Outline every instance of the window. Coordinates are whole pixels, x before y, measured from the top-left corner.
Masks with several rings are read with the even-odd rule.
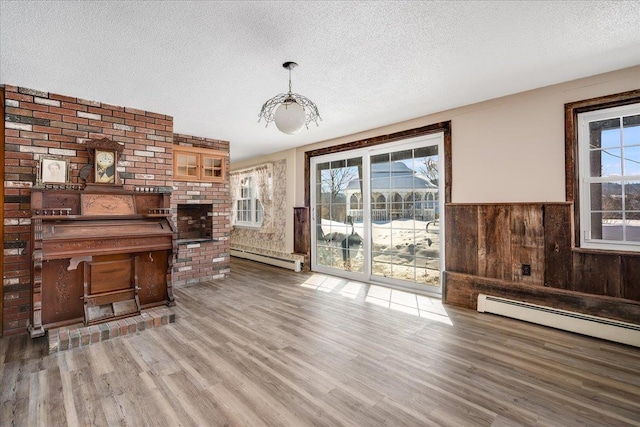
[[[263,207],[257,196],[257,190],[255,180],[251,177],[245,177],[240,182],[240,192],[239,197],[236,203],[236,225],[255,227],[259,227],[261,225],[263,218]]]
[[[353,194],[350,198],[350,209],[355,210],[363,209],[362,208],[362,204],[359,195]]]
[[[578,179],[580,227],[580,246],[586,248],[613,250],[640,251],[640,103],[590,111],[577,114],[578,146]]]
[[[384,195],[380,194],[375,199],[374,209],[386,209],[386,199]]]
[[[181,181],[223,181],[225,178],[225,167],[226,153],[202,148],[176,146],[174,149],[174,179]]]
[[[428,209],[434,209],[437,204],[437,201],[434,200],[434,196],[432,193],[428,193],[427,196],[425,206]]]
[[[229,175],[230,181],[231,205],[233,206],[232,221],[233,226],[258,228],[260,233],[273,233],[275,229],[274,214],[273,163],[266,163],[251,168],[233,171]]]

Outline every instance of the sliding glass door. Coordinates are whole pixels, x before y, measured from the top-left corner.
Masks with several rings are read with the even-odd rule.
[[[313,228],[315,232],[314,246],[315,250],[314,262],[317,267],[364,274],[365,258],[363,252],[364,233],[362,218],[362,197],[358,201],[348,199],[347,193],[353,189],[357,189],[358,193],[362,195],[363,177],[363,161],[362,157],[327,159],[315,165],[315,209],[314,213],[315,223]],[[361,213],[359,217],[354,217],[356,211]],[[349,210],[352,205],[355,211]]]
[[[373,149],[361,149],[312,158],[312,171],[315,181],[312,190],[312,269],[355,279],[374,281],[436,294],[441,293],[441,274],[443,263],[443,200],[443,134],[436,134],[378,146]]]
[[[438,145],[432,145],[389,151],[384,149],[371,153],[370,159],[371,183],[370,187],[372,219],[370,228],[372,241],[371,250],[372,275],[381,280],[383,279],[427,285],[438,293],[440,282],[440,218],[438,177]]]

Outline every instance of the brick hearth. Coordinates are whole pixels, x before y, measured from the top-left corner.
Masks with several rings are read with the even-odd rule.
[[[79,347],[83,347],[113,338],[146,330],[175,322],[175,315],[171,309],[166,307],[157,307],[145,310],[137,316],[116,320],[96,325],[86,326],[79,324],[49,330],[47,335],[48,341],[48,350],[50,354]]]

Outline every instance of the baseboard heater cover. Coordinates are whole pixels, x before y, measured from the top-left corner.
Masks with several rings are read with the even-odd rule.
[[[640,347],[640,325],[633,324],[554,308],[482,294],[478,294],[477,311],[496,314],[568,331],[630,345]]]
[[[233,256],[260,262],[280,267],[285,268],[291,269],[296,272],[302,272],[302,264],[300,260],[295,260],[275,257],[242,250],[230,249],[230,255]]]

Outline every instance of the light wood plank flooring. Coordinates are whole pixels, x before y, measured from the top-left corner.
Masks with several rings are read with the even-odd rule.
[[[0,426],[25,425],[58,426],[116,425],[147,426],[477,426],[640,426],[640,350],[634,348],[494,316],[439,305],[436,301],[311,273],[299,273],[234,259],[230,279],[175,289],[177,323],[44,357],[45,340],[19,336],[0,339]]]

